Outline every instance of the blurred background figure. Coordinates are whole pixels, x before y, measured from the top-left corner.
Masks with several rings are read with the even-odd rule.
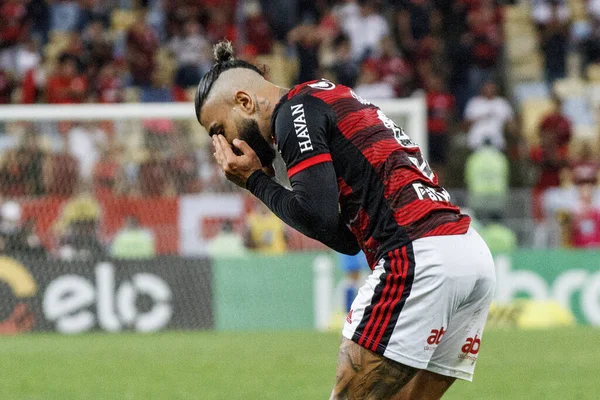
[[[346,313],[350,312],[352,303],[358,292],[358,290],[362,284],[361,274],[369,271],[369,267],[367,261],[363,252],[362,251],[353,256],[351,255],[339,254],[339,264],[341,269],[344,274],[344,279],[341,284],[343,288],[344,298],[344,310]]]
[[[110,247],[110,253],[112,257],[123,259],[148,259],[154,257],[156,253],[155,244],[155,238],[153,233],[150,229],[142,228],[138,219],[132,215],[125,218],[125,223],[121,230],[116,234]]]
[[[518,240],[515,232],[508,227],[503,222],[503,216],[499,213],[489,213],[485,224],[478,231],[488,246],[493,255],[504,254],[510,254],[518,248]]]
[[[491,81],[486,81],[481,88],[480,95],[473,98],[467,103],[465,111],[465,123],[468,130],[468,144],[471,149],[475,150],[484,144],[485,139],[489,139],[494,147],[500,150],[506,149],[505,129],[510,131],[515,129],[515,119],[513,110],[509,102],[504,98],[499,95],[497,84]]]
[[[101,214],[101,207],[91,192],[89,185],[81,184],[78,189],[78,193],[69,199],[65,204],[59,217],[54,226],[54,230],[57,235],[58,241],[57,245],[59,258],[64,261],[85,260],[96,260],[102,257],[105,253],[105,247],[101,242],[99,236],[99,226]]]
[[[19,204],[12,201],[4,202],[0,207],[0,215],[1,219],[0,224],[0,248],[2,254],[22,254],[26,249],[26,238],[23,230],[21,226],[21,208]]]
[[[218,233],[209,242],[207,250],[208,254],[213,257],[227,257],[225,258],[234,257],[243,257],[248,255],[248,252],[245,246],[244,236],[240,232],[235,230],[231,220],[224,220]]]
[[[566,5],[564,1],[560,0],[540,1],[537,9],[544,8],[544,18],[538,19],[538,23],[540,47],[544,56],[545,76],[546,80],[549,84],[553,84],[556,80],[565,78],[567,75],[567,54],[569,42],[570,28],[570,21],[565,12]]]
[[[450,144],[450,136],[452,131],[454,131],[454,122],[456,102],[454,96],[448,91],[444,82],[440,76],[430,76],[428,82],[426,92],[427,116],[429,163],[438,176],[441,183],[445,182],[444,175],[446,171],[444,167],[447,163],[447,156]]]
[[[508,195],[509,191],[509,163],[507,158],[503,153],[493,146],[489,138],[485,140],[484,145],[475,151],[467,158],[465,168],[465,179],[467,187],[468,199],[468,204],[478,217],[484,219],[499,213],[503,213]]]
[[[269,254],[273,255],[285,253],[287,240],[285,230],[285,224],[276,216],[260,201],[254,201],[254,209],[247,215],[246,222],[247,226],[246,235],[246,245],[249,249],[264,254]]]
[[[576,208],[571,211],[567,217],[569,240],[571,246],[575,248],[600,248],[600,209],[594,201],[594,187],[593,183],[584,182],[577,184],[578,196],[579,196]]]

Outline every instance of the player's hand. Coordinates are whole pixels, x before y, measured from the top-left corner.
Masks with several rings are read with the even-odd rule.
[[[225,174],[228,180],[245,189],[247,180],[255,171],[263,169],[261,163],[258,157],[254,151],[245,141],[238,139],[234,139],[233,144],[241,153],[239,156],[233,153],[231,146],[223,135],[213,135],[213,142],[215,149],[214,155],[218,163]]]

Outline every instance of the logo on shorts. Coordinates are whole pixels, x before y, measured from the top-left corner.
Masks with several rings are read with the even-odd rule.
[[[439,329],[435,329],[431,330],[430,335],[427,339],[427,344],[424,348],[425,351],[434,351],[436,347],[440,342],[442,337],[446,332],[443,326]]]
[[[352,324],[352,319],[353,309],[351,309],[348,314],[346,318],[346,322],[350,324]]]
[[[476,335],[471,338],[467,338],[466,343],[461,347],[462,354],[459,355],[459,358],[464,359],[468,359],[472,361],[476,361],[478,352],[480,348],[481,342],[479,337]]]

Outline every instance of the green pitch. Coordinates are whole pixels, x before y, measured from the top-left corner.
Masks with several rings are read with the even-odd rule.
[[[117,335],[97,334],[69,337],[53,335],[34,335],[15,337],[0,337],[0,399],[169,399],[302,400],[327,399],[334,380],[334,372],[339,335],[307,332],[247,333],[201,332],[197,333],[168,333],[149,335]],[[546,399],[598,399],[600,387],[598,376],[600,361],[600,331],[588,327],[546,331],[491,331],[485,333],[474,383],[457,382],[449,393],[446,399]]]

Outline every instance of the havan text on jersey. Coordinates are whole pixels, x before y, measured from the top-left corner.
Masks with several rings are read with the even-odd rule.
[[[305,114],[304,108],[303,104],[291,105],[292,111],[292,115],[294,118],[294,126],[296,135],[298,138],[298,143],[301,153],[308,151],[313,150],[312,143],[308,131]]]

